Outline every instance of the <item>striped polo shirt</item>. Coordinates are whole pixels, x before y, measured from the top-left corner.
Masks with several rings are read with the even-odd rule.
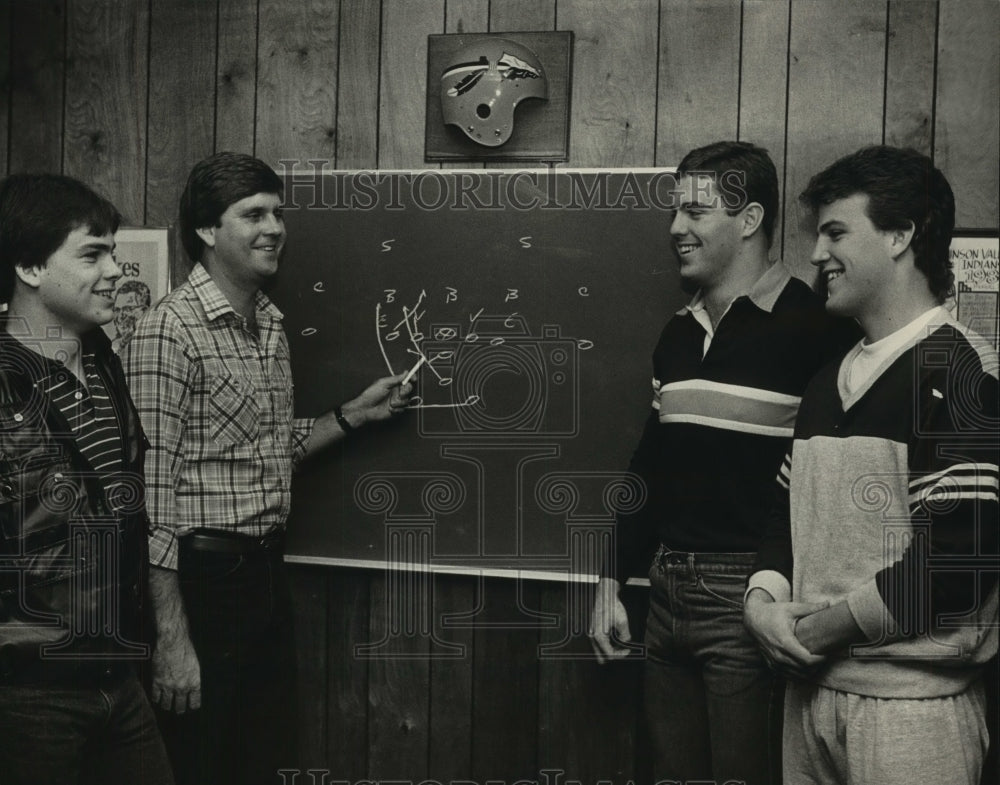
[[[113,487],[123,467],[121,434],[115,411],[103,381],[97,370],[93,353],[84,353],[81,358],[82,369],[86,378],[86,385],[61,364],[51,363],[51,373],[38,381],[39,388],[63,414],[72,431],[78,447],[101,478],[109,499],[114,499]]]
[[[666,324],[655,350],[652,410],[629,469],[647,484],[648,501],[639,513],[619,517],[617,575],[644,575],[652,547],[658,542],[674,550],[715,553],[756,551],[773,497],[773,479],[787,450],[802,393],[815,372],[858,340],[856,327],[826,315],[822,301],[804,282],[790,276],[783,264],[777,262],[745,294],[736,298],[714,328],[698,296]]]

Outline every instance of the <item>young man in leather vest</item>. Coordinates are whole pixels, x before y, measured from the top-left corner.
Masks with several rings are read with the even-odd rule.
[[[0,185],[0,299],[8,305],[0,330],[0,773],[5,785],[52,785],[72,782],[170,784],[173,780],[151,708],[136,675],[135,663],[148,655],[142,606],[148,579],[143,470],[144,439],[119,363],[101,326],[113,319],[114,285],[122,273],[114,258],[114,235],[121,218],[113,205],[76,180],[58,175],[13,175]]]

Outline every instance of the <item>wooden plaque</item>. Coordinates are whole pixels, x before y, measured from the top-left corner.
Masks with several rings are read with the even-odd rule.
[[[552,32],[518,32],[491,34],[441,34],[428,36],[428,56],[425,147],[425,161],[566,161],[568,157],[571,64],[573,35],[570,31]],[[458,51],[480,39],[501,38],[521,44],[534,52],[543,66],[548,82],[548,100],[528,99],[519,102],[514,114],[514,127],[510,140],[498,147],[487,147],[474,142],[455,126],[445,125],[440,100],[441,75]]]

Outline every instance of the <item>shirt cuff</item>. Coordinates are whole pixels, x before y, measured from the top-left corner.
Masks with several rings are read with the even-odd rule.
[[[308,443],[316,420],[315,418],[294,418],[292,424],[292,461],[293,467],[297,466],[305,457]]]
[[[148,539],[149,545],[149,559],[151,565],[162,568],[176,571],[178,567],[178,550],[176,532],[170,527],[151,525]]]
[[[751,590],[759,588],[767,592],[777,602],[791,602],[791,587],[787,579],[780,572],[773,570],[761,570],[751,575],[744,597],[744,601]]]

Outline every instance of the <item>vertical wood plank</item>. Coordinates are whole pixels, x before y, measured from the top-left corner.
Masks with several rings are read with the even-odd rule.
[[[215,108],[216,7],[202,0],[153,0],[150,21],[150,87],[146,189],[146,224],[166,224],[176,221],[179,199],[191,167],[212,152]]]
[[[561,0],[557,7],[557,29],[575,31],[569,165],[583,167],[650,166],[654,161],[656,67],[657,9],[655,4],[641,0],[632,0],[611,4],[598,0]]]
[[[341,56],[338,95],[337,140],[337,167],[345,169],[375,168],[378,161],[379,70],[381,35],[381,4],[369,0],[342,0],[340,39]]]
[[[886,18],[886,4],[852,0],[831,4],[814,0],[793,0],[791,15],[788,126],[784,215],[784,259],[790,269],[808,281],[814,277],[808,261],[814,242],[815,227],[811,215],[798,204],[797,197],[812,175],[840,157],[864,145],[881,143],[882,135]]]
[[[427,777],[429,733],[429,638],[420,633],[420,619],[429,601],[429,575],[425,573],[387,570],[384,574],[373,573],[371,591],[371,643],[377,647],[370,652],[369,715],[368,719],[369,763],[368,778],[372,780],[401,779],[411,781],[421,781]]]
[[[766,148],[775,164],[779,185],[784,181],[786,112],[788,81],[787,64],[788,52],[789,0],[745,0],[743,7],[741,73],[739,104],[739,139]],[[781,256],[782,216],[779,208],[771,251],[774,257]]]
[[[489,29],[494,33],[528,31],[545,31],[554,30],[556,22],[555,0],[490,0],[489,9],[490,16]],[[547,169],[548,165],[537,162],[517,163],[518,168],[532,168]],[[509,168],[511,164],[503,162],[488,162],[484,168]]]
[[[328,610],[330,606],[327,589],[329,571],[322,567],[289,565],[289,574],[294,614],[298,677],[298,716],[286,720],[297,724],[298,752],[295,765],[304,768],[326,766],[326,682],[333,665],[327,657]]]
[[[738,130],[741,16],[739,0],[711,0],[695,4],[682,0],[663,0],[659,21],[660,37],[659,52],[656,161],[659,165],[676,165],[689,150],[719,140],[736,139]]]
[[[442,620],[451,615],[469,613],[475,606],[475,579],[465,576],[441,576],[435,578],[434,609],[435,627],[441,640],[463,648],[462,653],[448,652],[449,656],[432,659],[430,675],[430,731],[428,777],[439,783],[466,781],[472,776],[473,725],[471,721],[473,693],[473,668],[474,636],[471,628],[444,628]]]
[[[444,20],[444,0],[426,0],[420,3],[385,2],[383,6],[382,32],[379,147],[379,167],[385,169],[423,168],[425,116],[426,107],[427,35],[443,32]]]
[[[358,783],[367,776],[368,724],[368,662],[355,656],[355,645],[369,641],[369,586],[373,573],[366,571],[330,570],[328,600],[328,651],[327,692],[320,697],[326,701],[326,757],[321,767],[336,773],[337,778]]]
[[[74,0],[68,11],[68,29],[64,158],[64,172],[88,183],[112,201],[130,223],[141,224],[144,217],[149,9],[147,0]]]
[[[586,613],[593,604],[593,584],[546,583],[541,588],[541,610],[556,615],[563,621],[558,628],[542,631],[542,644],[551,644],[557,651],[541,653],[539,683],[539,769],[566,769],[566,778],[583,782],[615,782],[640,781],[636,775],[637,747],[636,737],[639,694],[640,663],[636,661],[616,662],[601,667],[595,659],[588,639],[579,633],[562,643],[575,629],[586,628],[587,620],[567,618],[570,613]],[[577,593],[577,599],[568,599],[568,592]]]
[[[988,2],[941,3],[938,36],[938,68],[934,155],[936,164],[945,174],[954,190],[956,202],[956,226],[963,228],[996,228],[998,224],[998,190],[1000,184],[997,161],[1000,156],[1000,131],[997,120],[997,108],[1000,103],[1000,38],[996,35],[1000,22],[1000,3]]]
[[[336,142],[339,0],[311,0],[306,3],[288,3],[281,0],[260,0],[256,124],[256,156],[277,168],[281,160],[299,163],[308,169],[310,160],[322,160],[334,165],[336,154]]]
[[[935,44],[937,17],[937,2],[906,2],[899,0],[889,0],[889,30],[887,48],[885,115],[885,144],[912,148],[931,156],[931,135],[933,121]]]
[[[11,18],[12,12],[10,0],[1,0],[0,5],[0,178],[8,173],[8,153],[11,85],[10,74],[11,52]]]
[[[66,38],[65,0],[42,0],[34,3],[16,2],[7,6],[6,13],[10,26],[9,48],[3,65],[4,69],[10,68],[11,90],[10,94],[9,167],[11,172],[60,172],[62,168],[63,122],[63,88]]]
[[[252,153],[254,148],[254,124],[257,71],[257,0],[218,0],[218,35],[216,77],[216,106],[214,150]]]
[[[513,612],[523,606],[530,609],[539,609],[539,590],[537,582],[503,578],[485,580],[484,612],[476,618],[480,626],[475,629],[474,674],[472,723],[474,730],[472,781],[500,780],[510,783],[519,780],[536,778],[538,769],[538,630],[530,627],[488,626],[519,621],[525,614]]]
[[[545,31],[554,29],[556,19],[555,0],[490,0],[490,32],[519,31]]]
[[[490,16],[490,0],[446,0],[445,11],[445,32],[458,34],[465,33],[484,33],[489,32]]]

